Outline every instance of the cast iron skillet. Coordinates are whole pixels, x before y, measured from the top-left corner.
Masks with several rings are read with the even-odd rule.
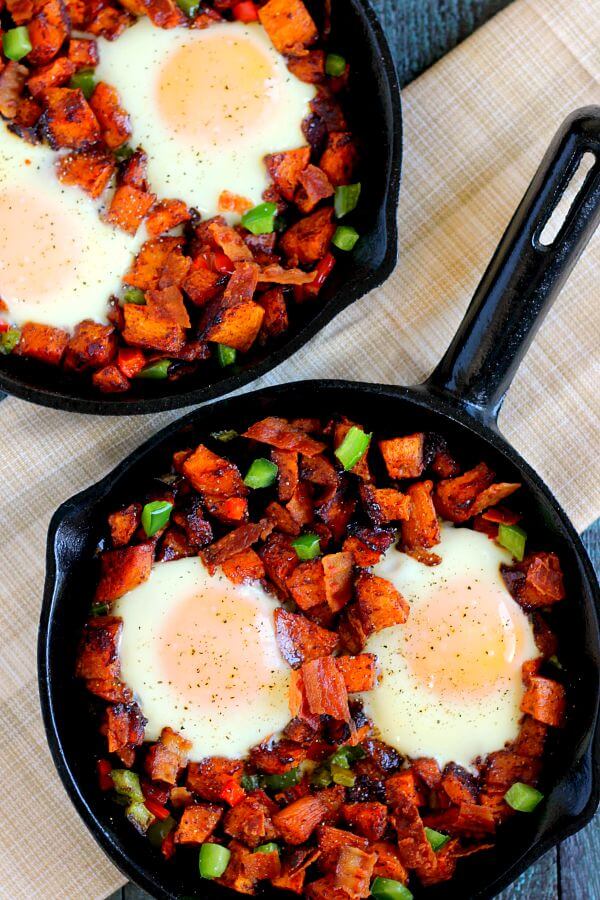
[[[351,61],[350,95],[352,102],[349,110],[350,126],[362,144],[363,161],[360,174],[362,190],[355,224],[362,238],[351,254],[340,254],[335,268],[316,302],[293,308],[289,332],[277,342],[249,354],[236,369],[220,369],[216,364],[178,382],[137,382],[126,395],[102,395],[83,379],[59,369],[14,356],[0,358],[0,390],[32,402],[73,412],[112,415],[144,414],[201,403],[234,391],[275,367],[305,344],[336,315],[351,303],[386,280],[395,266],[397,253],[397,231],[396,216],[402,156],[402,127],[399,86],[391,53],[382,29],[367,0],[332,0],[332,25],[330,46]],[[324,6],[323,0],[307,0],[318,23]]]
[[[599,735],[597,727],[599,692],[600,642],[597,613],[600,592],[592,568],[576,532],[545,484],[497,432],[496,418],[506,390],[545,312],[552,303],[600,219],[600,108],[587,108],[574,113],[561,127],[480,284],[457,335],[428,382],[411,388],[332,381],[299,382],[232,398],[197,410],[155,436],[99,483],[65,503],[52,519],[48,540],[46,585],[39,637],[39,686],[47,736],[57,768],[69,795],[94,836],[121,870],[158,899],[234,896],[211,883],[199,883],[195,860],[168,866],[97,787],[93,759],[103,751],[93,728],[81,713],[86,701],[73,676],[75,648],[94,585],[93,554],[105,516],[123,499],[137,496],[151,477],[167,471],[172,451],[199,441],[214,429],[242,427],[265,415],[326,416],[340,412],[382,433],[422,430],[442,432],[477,460],[485,459],[495,467],[501,480],[523,481],[523,508],[529,523],[536,523],[535,544],[559,553],[566,575],[569,600],[555,608],[554,627],[562,640],[561,651],[572,704],[567,725],[551,743],[543,789],[547,797],[537,813],[515,817],[500,834],[496,849],[462,862],[454,881],[424,892],[433,898],[491,897],[552,846],[590,821],[599,800]],[[537,237],[585,151],[592,151],[597,159],[553,246],[543,249]]]

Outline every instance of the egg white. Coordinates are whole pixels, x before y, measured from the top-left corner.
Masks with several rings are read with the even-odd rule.
[[[120,290],[121,280],[141,242],[141,238],[133,238],[103,222],[99,217],[100,205],[75,186],[62,185],[57,179],[54,168],[57,156],[45,146],[28,144],[0,123],[0,296],[9,309],[0,313],[0,319],[18,326],[30,321],[70,330],[81,320],[88,318],[106,323],[110,295]]]
[[[519,707],[524,693],[521,671],[523,661],[539,656],[530,621],[506,589],[499,570],[500,564],[512,562],[512,556],[481,533],[445,524],[441,527],[442,542],[433,549],[443,558],[440,566],[428,567],[394,548],[390,549],[374,569],[375,574],[390,580],[411,605],[407,624],[389,627],[371,636],[365,649],[377,655],[381,673],[380,683],[371,691],[362,695],[366,711],[385,741],[410,758],[433,757],[442,766],[452,761],[471,769],[477,757],[483,757],[517,737],[521,715]],[[434,598],[441,591],[464,602],[463,634],[449,637],[462,644],[445,673],[440,671],[436,655],[443,651],[444,629],[455,630],[456,621],[450,626],[442,620]],[[478,683],[482,678],[473,665],[473,655],[487,638],[490,634],[492,647],[497,636],[502,675],[492,686]],[[411,668],[408,629],[418,610],[420,620],[430,623],[431,646],[426,625],[422,643],[427,661],[419,671]],[[452,687],[453,670],[460,674],[459,687]]]
[[[119,651],[122,679],[132,689],[147,721],[145,735],[148,740],[157,740],[164,726],[169,726],[193,743],[190,759],[194,761],[213,755],[235,758],[242,756],[263,739],[281,730],[290,719],[288,700],[289,668],[279,653],[274,632],[273,613],[278,604],[257,582],[234,586],[219,570],[211,576],[200,559],[196,557],[155,564],[148,580],[116,602],[112,613],[123,618],[123,628]],[[166,653],[175,661],[176,678],[170,678],[165,667]],[[179,671],[178,664],[187,665],[185,655],[193,657],[193,682],[189,680],[190,668]],[[168,622],[176,623],[176,645]],[[195,688],[209,694],[199,700]],[[252,663],[256,658],[260,663],[260,672]],[[190,600],[193,604],[194,616],[189,615]]]
[[[301,130],[301,121],[309,112],[309,102],[316,94],[314,86],[302,82],[288,70],[283,57],[277,52],[260,24],[218,23],[204,30],[156,28],[147,18],[142,18],[112,43],[100,38],[100,64],[96,71],[97,79],[106,81],[118,90],[123,105],[130,115],[133,128],[130,144],[143,146],[149,157],[148,172],[151,189],[161,198],[179,198],[196,208],[206,217],[218,213],[218,195],[225,190],[245,198],[255,205],[262,201],[262,194],[269,182],[263,158],[267,154],[307,145]],[[205,68],[200,79],[196,73],[171,71],[172,106],[183,104],[177,123],[166,121],[162,114],[165,73],[182,52]],[[252,74],[243,70],[243,56],[246,51],[263,60],[260,72]],[[223,102],[223,90],[230,80],[234,87]]]

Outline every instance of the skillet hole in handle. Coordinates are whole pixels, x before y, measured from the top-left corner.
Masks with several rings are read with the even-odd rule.
[[[553,246],[560,241],[567,229],[570,222],[577,213],[578,207],[586,186],[586,182],[594,177],[592,172],[598,160],[592,150],[586,150],[579,159],[574,159],[572,165],[573,173],[567,173],[567,179],[556,203],[550,214],[541,225],[533,239],[534,246],[539,250],[544,250]]]

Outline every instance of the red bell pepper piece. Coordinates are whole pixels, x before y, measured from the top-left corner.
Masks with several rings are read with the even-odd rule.
[[[242,1],[233,6],[232,11],[234,18],[239,21],[246,23],[252,22],[258,20],[258,10],[253,0],[240,0]]]
[[[132,378],[139,374],[146,365],[147,361],[143,351],[138,348],[130,347],[123,347],[119,349],[117,360],[117,365],[122,374],[129,378]]]
[[[151,798],[146,798],[144,804],[146,807],[159,821],[163,821],[169,817],[170,813],[166,807]]]
[[[164,858],[167,860],[171,859],[175,853],[175,833],[172,829],[162,842],[161,849]]]
[[[220,798],[231,806],[235,806],[245,798],[246,793],[239,783],[236,780],[232,778],[225,783],[220,793]]]
[[[97,761],[97,768],[98,782],[99,786],[102,791],[108,791],[114,789],[114,783],[111,776],[112,766],[109,760],[101,759]]]

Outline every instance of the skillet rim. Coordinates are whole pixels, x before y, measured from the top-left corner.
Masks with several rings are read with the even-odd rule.
[[[403,157],[403,129],[401,92],[396,66],[382,25],[369,0],[350,0],[351,5],[366,19],[368,42],[376,52],[384,95],[380,94],[382,105],[389,105],[391,119],[388,177],[379,209],[382,217],[385,252],[379,266],[369,274],[359,279],[349,278],[315,314],[314,318],[262,360],[245,371],[206,385],[182,391],[175,391],[164,396],[118,400],[104,396],[84,398],[77,394],[45,387],[40,383],[34,387],[24,384],[18,375],[0,369],[0,392],[39,405],[67,412],[106,416],[144,415],[185,407],[221,398],[255,381],[288,359],[324,329],[326,325],[351,304],[385,282],[396,268],[398,251],[398,229],[397,216]],[[186,383],[175,381],[174,386]]]
[[[552,505],[581,568],[581,581],[586,582],[590,599],[583,602],[593,610],[596,627],[596,639],[600,642],[600,588],[596,574],[581,539],[564,510],[546,484],[494,426],[479,422],[449,399],[432,392],[424,385],[406,387],[325,379],[293,382],[260,389],[201,407],[170,423],[139,446],[101,479],[68,499],[54,513],[49,526],[46,553],[46,573],[38,635],[38,687],[46,736],[53,760],[66,792],[92,836],[122,873],[160,900],[173,900],[176,896],[156,882],[149,871],[140,866],[102,824],[85,798],[66,760],[55,718],[48,649],[52,618],[55,610],[57,593],[62,583],[60,568],[55,555],[56,537],[62,523],[77,506],[101,500],[110,493],[111,485],[187,425],[204,416],[210,417],[218,406],[249,401],[256,397],[275,397],[295,388],[327,392],[376,393],[391,401],[402,400],[444,417],[473,433],[523,472]],[[550,849],[588,824],[600,803],[600,691],[597,690],[594,714],[589,729],[589,740],[572,762],[577,769],[589,762],[590,793],[583,809],[575,815],[562,816],[538,842],[520,856],[486,888],[470,896],[479,900],[493,897],[506,887]]]

